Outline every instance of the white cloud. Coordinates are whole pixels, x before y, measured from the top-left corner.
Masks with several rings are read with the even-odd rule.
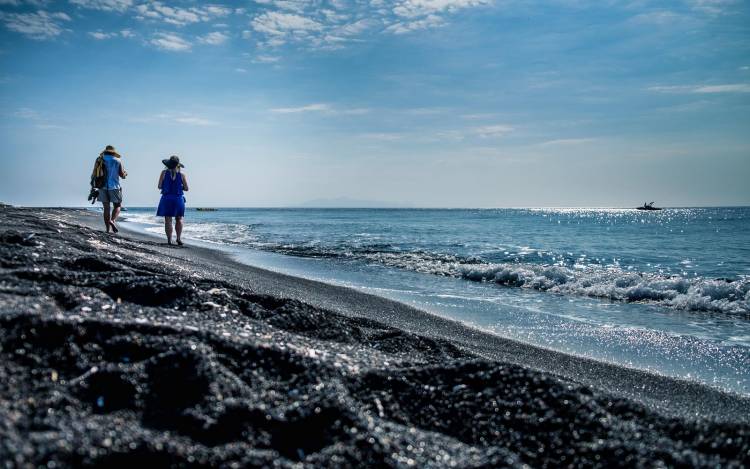
[[[260,56],[256,56],[253,60],[254,63],[275,63],[280,61],[280,57],[276,56],[262,55],[258,55]]]
[[[220,5],[207,5],[203,7],[206,12],[214,17],[224,17],[229,15],[233,12],[231,9]]]
[[[702,94],[725,93],[746,93],[750,92],[750,84],[739,83],[741,84],[702,85],[684,85],[662,86],[657,86],[649,87],[648,90],[651,91],[663,93],[697,93]]]
[[[15,6],[28,5],[36,7],[44,7],[48,5],[52,0],[0,0],[0,6]]]
[[[213,121],[199,117],[191,116],[187,116],[183,117],[177,117],[173,120],[177,123],[194,126],[211,126],[217,124]]]
[[[174,33],[158,33],[148,42],[152,45],[161,50],[179,52],[186,52],[191,50],[192,44],[188,41],[184,39],[179,35]]]
[[[94,32],[89,32],[88,35],[97,40],[102,40],[109,39],[118,35],[118,33],[107,33],[100,31],[92,31]]]
[[[184,8],[170,6],[158,1],[151,1],[153,2],[139,4],[135,8],[137,14],[136,19],[159,21],[178,26],[184,26],[190,24],[202,22],[207,22],[213,19],[226,16],[231,14],[231,9],[218,5],[205,5],[197,7]]]
[[[446,108],[436,107],[423,107],[417,108],[405,109],[403,112],[410,115],[421,116],[435,115],[442,114],[446,112]]]
[[[65,129],[66,127],[56,124],[44,123],[40,123],[36,125],[36,128],[44,130],[54,130]]]
[[[393,12],[399,16],[411,18],[428,15],[444,11],[451,12],[461,9],[489,4],[492,0],[405,0],[400,2],[393,8]]]
[[[313,20],[296,14],[273,12],[266,12],[253,19],[251,23],[254,30],[262,33],[279,36],[290,35],[304,35],[310,31],[317,31],[324,28],[321,24]]]
[[[336,33],[341,35],[352,36],[358,35],[366,31],[366,30],[374,28],[383,23],[373,19],[362,19],[353,22],[345,24],[341,26],[336,29]]]
[[[19,109],[12,113],[14,117],[28,121],[33,124],[36,128],[45,130],[56,129],[61,129],[65,127],[52,123],[48,118],[37,111],[30,108],[25,107]]]
[[[49,13],[45,11],[38,11],[30,13],[10,13],[0,12],[0,18],[8,29],[22,34],[32,39],[39,40],[50,39],[60,35],[65,31],[61,23],[71,21],[71,18],[66,14],[62,12],[54,13]]]
[[[321,103],[317,104],[312,104],[304,106],[298,107],[278,108],[270,109],[271,112],[285,114],[291,113],[314,112],[331,111],[331,106],[327,104]]]
[[[290,114],[314,112],[319,112],[328,115],[363,115],[369,113],[371,109],[363,108],[336,108],[326,103],[317,103],[298,107],[276,108],[270,109],[270,112],[281,114]]]
[[[443,18],[437,15],[429,15],[421,19],[406,21],[402,21],[392,24],[386,28],[386,31],[396,34],[405,34],[420,30],[438,27],[444,25],[444,21]]]
[[[515,129],[509,125],[501,124],[495,124],[497,125],[492,125],[477,127],[472,129],[470,132],[482,138],[495,138],[504,136],[514,131]]]
[[[270,11],[260,14],[251,20],[251,27],[258,36],[258,44],[262,47],[268,47],[272,48],[281,46],[290,42],[294,43],[301,42],[317,49],[332,41],[326,40],[327,35],[325,31],[326,27],[321,23],[308,17],[293,13],[285,13],[274,11]]]
[[[202,36],[198,37],[198,41],[201,43],[211,45],[221,45],[229,39],[228,35],[222,32],[215,31]]]
[[[746,93],[750,92],[750,84],[726,84],[724,85],[719,85],[701,86],[692,91],[695,93]]]
[[[396,133],[380,132],[380,133],[377,132],[373,133],[369,133],[361,134],[360,137],[373,140],[383,141],[390,142],[402,140],[405,138],[405,134]]]
[[[118,37],[127,38],[134,37],[135,35],[130,29],[125,29],[120,31],[106,32],[100,30],[88,32],[88,35],[97,40],[103,40],[110,39]]]
[[[255,0],[261,7],[251,20],[250,25],[254,32],[253,36],[261,47],[272,48],[301,42],[306,48],[328,50],[339,49],[352,42],[364,40],[364,35],[381,33],[392,34],[405,34],[446,25],[448,15],[462,9],[481,6],[490,4],[493,0],[397,0],[389,2],[382,0],[371,0],[367,2],[351,2],[344,0],[330,0],[324,3],[308,0]],[[243,37],[249,37],[248,33],[243,33]]]
[[[596,140],[592,138],[570,138],[566,139],[556,139],[543,142],[538,145],[542,146],[566,146],[579,145],[593,142]]]
[[[460,116],[462,119],[471,120],[478,120],[492,118],[496,116],[495,114],[491,113],[478,113],[474,114],[464,114]]]
[[[70,3],[80,7],[98,10],[123,12],[133,6],[133,0],[69,0]]]
[[[167,113],[161,113],[145,117],[140,117],[129,119],[134,122],[145,123],[163,122],[169,124],[177,124],[193,126],[210,126],[217,125],[218,123],[209,119],[185,113],[173,113],[169,112]]]
[[[338,114],[347,115],[362,115],[370,113],[370,109],[366,108],[350,108],[352,109],[347,109],[334,111],[334,113]]]
[[[738,0],[688,0],[693,9],[713,15],[718,15],[726,13],[732,6],[738,3]]]
[[[667,10],[659,10],[657,11],[652,11],[638,14],[631,18],[631,22],[635,23],[662,26],[671,24],[686,19],[686,16]]]

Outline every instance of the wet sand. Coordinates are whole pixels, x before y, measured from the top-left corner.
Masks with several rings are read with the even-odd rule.
[[[346,289],[274,273],[236,263],[220,252],[194,247],[167,247],[154,238],[122,230],[116,237],[102,233],[97,216],[85,211],[0,208],[0,460],[8,465],[36,465],[54,461],[59,465],[152,464],[184,466],[243,465],[386,466],[477,466],[556,465],[621,466],[646,465],[741,466],[750,460],[749,399],[695,384],[587,360],[496,337],[392,301]]]

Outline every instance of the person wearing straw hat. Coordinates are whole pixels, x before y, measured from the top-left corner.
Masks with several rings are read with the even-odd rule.
[[[126,178],[127,176],[121,157],[112,145],[107,145],[98,158],[92,176],[92,180],[98,177],[101,182],[101,187],[99,187],[98,200],[102,202],[103,206],[103,215],[105,226],[107,232],[113,231],[115,234],[119,231],[115,223],[120,213],[123,198],[122,189],[120,183],[120,178]],[[112,204],[113,207],[110,213],[110,204]]]
[[[178,156],[174,155],[167,159],[161,161],[166,167],[161,173],[159,178],[158,187],[162,194],[156,215],[164,217],[165,221],[165,231],[167,238],[168,244],[172,245],[172,236],[173,230],[172,221],[174,218],[174,230],[176,233],[176,243],[182,247],[181,237],[183,226],[183,220],[185,209],[185,199],[183,195],[184,191],[188,191],[188,183],[185,174],[181,172],[181,168],[185,168]]]

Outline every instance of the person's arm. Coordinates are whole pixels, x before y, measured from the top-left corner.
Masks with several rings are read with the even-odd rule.
[[[120,161],[119,168],[119,176],[123,178],[125,178],[127,177],[127,173],[124,169],[124,167],[122,161]]]
[[[182,177],[183,187],[183,191],[188,191],[189,189],[187,179],[185,174],[184,173],[180,173]]]
[[[162,188],[163,182],[165,175],[166,171],[164,169],[160,174],[159,180],[158,183],[158,189],[161,190]]]

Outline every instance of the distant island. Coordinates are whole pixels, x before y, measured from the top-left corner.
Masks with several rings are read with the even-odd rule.
[[[316,199],[310,200],[299,204],[295,207],[308,208],[412,208],[411,206],[397,203],[372,200],[355,199],[344,197],[337,197],[339,198]]]

